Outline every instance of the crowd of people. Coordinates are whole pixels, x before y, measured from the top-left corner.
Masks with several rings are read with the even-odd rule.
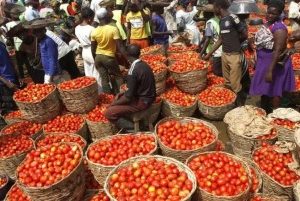
[[[124,81],[124,73],[128,73],[128,81],[129,89],[126,96],[116,96],[122,98],[114,105],[130,104],[134,96],[138,101],[140,95],[143,101],[135,103],[141,107],[131,107],[121,112],[141,110],[147,108],[154,101],[155,95],[152,76],[145,64],[138,59],[141,49],[151,45],[160,44],[166,48],[170,45],[199,45],[199,57],[212,62],[213,72],[216,76],[223,76],[226,82],[226,86],[237,94],[237,105],[244,105],[248,94],[261,96],[262,107],[268,111],[280,106],[281,97],[287,92],[293,91],[295,87],[295,80],[290,55],[291,51],[287,51],[287,40],[298,41],[300,37],[299,31],[300,13],[298,0],[291,2],[289,12],[284,14],[285,3],[280,0],[269,0],[265,21],[254,38],[248,36],[249,13],[236,14],[230,12],[230,2],[226,0],[216,0],[203,3],[193,0],[175,0],[171,2],[151,3],[141,0],[94,0],[70,1],[42,0],[0,0],[0,7],[0,57],[0,90],[2,108],[13,106],[12,99],[13,92],[24,86],[25,70],[34,83],[53,83],[57,84],[65,80],[72,79],[85,75],[94,77],[97,81],[99,92],[118,94],[120,86]],[[245,55],[246,51],[256,52],[255,66],[256,70],[251,85]],[[289,39],[286,25],[282,22],[284,18],[290,18],[294,32]],[[84,72],[80,72],[74,57],[80,52],[84,64]],[[107,112],[107,117],[112,120],[116,120],[116,111],[121,110],[116,106]]]

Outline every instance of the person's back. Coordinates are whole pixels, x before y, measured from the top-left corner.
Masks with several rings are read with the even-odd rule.
[[[107,25],[99,26],[97,28],[92,31],[91,36],[92,41],[96,41],[97,43],[96,55],[97,54],[99,54],[108,56],[113,57],[115,56],[116,48],[116,40],[119,39],[119,32],[116,26],[115,26],[111,24],[105,24]]]

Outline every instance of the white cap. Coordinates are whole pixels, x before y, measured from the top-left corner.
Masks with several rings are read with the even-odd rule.
[[[102,8],[104,7],[101,8],[96,11],[96,15],[98,19],[102,19],[106,17],[108,13],[106,9],[107,8]]]

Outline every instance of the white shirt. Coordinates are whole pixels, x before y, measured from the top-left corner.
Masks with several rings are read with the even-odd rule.
[[[40,17],[42,18],[46,18],[48,14],[50,14],[54,12],[55,11],[51,8],[45,7],[47,8],[42,8],[40,11]]]
[[[14,44],[16,51],[19,51],[20,49],[21,43],[22,45],[22,40],[17,37],[13,37],[14,43]],[[21,22],[18,21],[13,21],[6,23],[7,32],[8,31]]]
[[[75,34],[79,41],[82,47],[89,46],[91,45],[91,41],[90,37],[91,33],[95,28],[93,26],[89,25],[81,26],[83,25],[80,25],[76,26],[75,30]]]
[[[51,31],[49,30],[47,30],[46,33],[46,35],[52,39],[58,46],[58,59],[60,59],[66,55],[71,51],[71,49],[68,44],[65,43],[61,38]]]
[[[67,15],[68,17],[69,15],[67,8],[69,4],[65,3],[66,4],[61,4],[60,6],[60,10],[66,11],[65,12]]]
[[[39,18],[40,16],[38,11],[32,8],[34,7],[31,6],[27,6],[24,14],[24,17],[26,21],[29,21]]]
[[[103,7],[99,5],[103,0],[92,0],[90,6],[91,10],[93,10],[95,14],[94,21],[99,23],[99,21],[96,15],[97,10],[98,10]]]

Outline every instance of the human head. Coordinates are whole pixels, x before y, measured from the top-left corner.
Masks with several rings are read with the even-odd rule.
[[[214,4],[214,13],[218,16],[220,16],[222,12],[222,11],[226,11],[230,6],[230,4],[228,0],[215,0],[213,6]]]
[[[156,7],[156,8],[152,10],[155,10],[156,13],[160,15],[162,15],[164,13],[164,9],[161,5],[160,7]]]
[[[132,61],[133,61],[139,58],[141,53],[141,49],[138,45],[132,44],[133,45],[129,45],[127,48],[127,55],[129,60]]]
[[[284,5],[282,1],[280,0],[270,0],[268,4],[267,12],[266,17],[267,21],[271,23],[273,23],[278,20],[280,19],[280,15],[281,15],[284,9]]]
[[[103,23],[106,23],[110,22],[109,15],[109,13],[107,9],[102,7],[103,8],[101,8],[96,11],[96,15],[99,21]]]
[[[33,36],[34,36],[36,37],[38,41],[40,41],[45,37],[46,33],[46,28],[44,27],[40,27],[42,28],[37,28],[32,30],[32,32]]]
[[[29,6],[31,6],[35,9],[38,9],[40,4],[39,5],[39,1],[37,0],[25,0],[25,4]]]
[[[81,16],[82,20],[88,22],[86,23],[91,24],[93,21],[95,14],[93,10],[92,10],[88,7],[84,7],[81,11]]]
[[[130,11],[134,13],[137,13],[139,10],[139,8],[137,4],[135,3],[131,3],[130,6]]]
[[[237,16],[238,16],[240,20],[245,20],[249,18],[250,16],[250,14],[237,14]]]

